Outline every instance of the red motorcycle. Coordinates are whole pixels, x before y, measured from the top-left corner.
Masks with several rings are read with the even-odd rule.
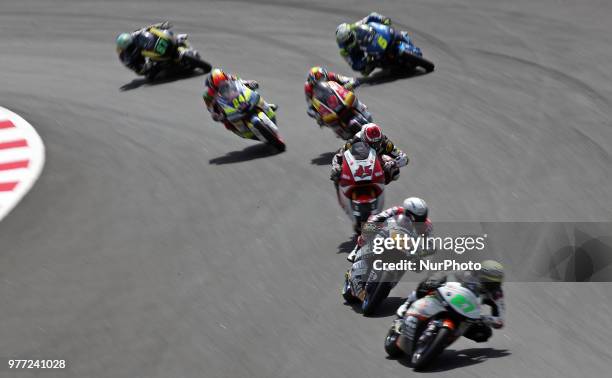
[[[375,150],[363,142],[358,142],[352,145],[351,149],[344,152],[341,174],[337,187],[337,195],[340,205],[352,221],[355,232],[360,233],[362,223],[366,222],[370,215],[380,212],[384,206],[384,189],[389,180],[389,176],[383,169],[383,163],[378,157]]]
[[[366,106],[358,100],[353,92],[345,88],[336,82],[331,81],[329,82],[318,82],[314,87],[313,92],[312,103],[320,118],[324,125],[330,128],[342,139],[348,140],[361,130],[362,125],[373,122],[372,116],[367,110]]]

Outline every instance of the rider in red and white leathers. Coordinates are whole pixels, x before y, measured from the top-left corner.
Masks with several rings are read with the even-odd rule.
[[[358,142],[362,142],[366,143],[375,150],[378,157],[384,160],[383,154],[389,158],[383,164],[383,169],[385,173],[385,180],[387,185],[391,180],[396,180],[399,176],[399,168],[408,164],[409,160],[406,154],[396,146],[387,136],[382,133],[382,129],[377,124],[371,123],[362,126],[361,132],[356,133],[354,137],[347,141],[343,147],[337,151],[332,160],[332,168],[330,178],[337,185],[341,175],[344,152],[351,149],[352,145]]]
[[[319,114],[313,106],[312,100],[314,92],[314,88],[317,82],[336,82],[351,91],[361,84],[355,78],[344,76],[317,66],[310,69],[306,82],[304,84],[304,89],[306,101],[308,106],[307,113],[310,117],[314,118],[320,126],[325,125]],[[367,119],[372,120],[371,114],[367,111],[367,107],[358,100],[356,100],[354,106],[357,110],[363,114]]]

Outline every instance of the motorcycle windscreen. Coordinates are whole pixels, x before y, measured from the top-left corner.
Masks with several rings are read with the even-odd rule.
[[[229,80],[226,81],[220,86],[217,94],[218,98],[218,103],[222,108],[228,120],[232,122],[243,118],[245,114],[253,108],[251,90],[238,81]]]

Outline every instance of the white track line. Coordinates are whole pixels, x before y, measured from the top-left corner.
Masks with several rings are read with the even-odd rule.
[[[43,142],[32,126],[17,114],[0,106],[0,221],[4,218],[19,202],[31,188],[38,178],[44,165],[45,153]]]

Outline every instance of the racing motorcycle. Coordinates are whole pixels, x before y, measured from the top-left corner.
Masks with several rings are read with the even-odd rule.
[[[234,133],[243,138],[261,141],[270,145],[282,152],[286,149],[286,145],[280,135],[276,123],[276,113],[270,108],[264,110],[264,101],[259,93],[249,88],[240,80],[227,80],[219,87],[216,104],[222,110],[226,120],[232,124]]]
[[[314,87],[313,94],[312,103],[320,118],[324,125],[332,129],[340,139],[348,140],[362,129],[360,128],[365,124],[373,122],[371,114],[365,110],[365,106],[358,101],[354,93],[334,81],[330,82],[317,82]]]
[[[396,358],[405,355],[409,356],[411,364],[415,370],[422,369],[432,362],[446,348],[463,335],[472,324],[480,320],[481,307],[477,289],[469,284],[454,282],[448,282],[432,293],[412,303],[402,319],[395,321],[386,336],[384,345],[388,356]]]
[[[378,229],[375,237],[371,238],[358,251],[352,266],[345,274],[345,278],[341,293],[344,300],[348,303],[361,302],[361,309],[364,316],[372,314],[381,302],[386,299],[391,291],[403,277],[405,270],[391,270],[375,265],[374,261],[379,260],[383,263],[398,263],[403,260],[410,261],[423,257],[425,253],[418,253],[395,248],[389,249],[385,248],[381,254],[374,253],[373,243],[376,238],[400,238],[404,235],[411,237],[416,237],[417,233],[412,222],[409,227],[402,226],[390,218],[385,227]]]
[[[381,161],[378,157],[375,150],[365,143],[357,142],[344,152],[340,177],[336,189],[337,197],[340,205],[353,223],[353,227],[356,233],[360,232],[362,223],[366,222],[370,215],[380,212],[384,205],[384,190],[387,182]]]
[[[388,69],[399,68],[412,69],[420,67],[427,72],[433,71],[435,67],[433,63],[423,57],[422,51],[411,42],[406,32],[401,32],[397,34],[393,28],[382,24],[374,23],[360,26],[360,30],[357,30],[358,35],[363,34],[362,38],[358,38],[360,44],[360,48],[365,52],[369,60],[373,62],[377,68]]]
[[[152,34],[157,38],[151,38],[151,40],[156,40],[155,45],[148,51],[147,49],[143,54],[153,66],[147,75],[147,79],[153,79],[162,71],[175,74],[186,73],[199,69],[206,73],[210,72],[212,68],[210,64],[202,59],[198,51],[191,46],[185,34],[176,35],[167,29],[153,28],[146,32]]]

